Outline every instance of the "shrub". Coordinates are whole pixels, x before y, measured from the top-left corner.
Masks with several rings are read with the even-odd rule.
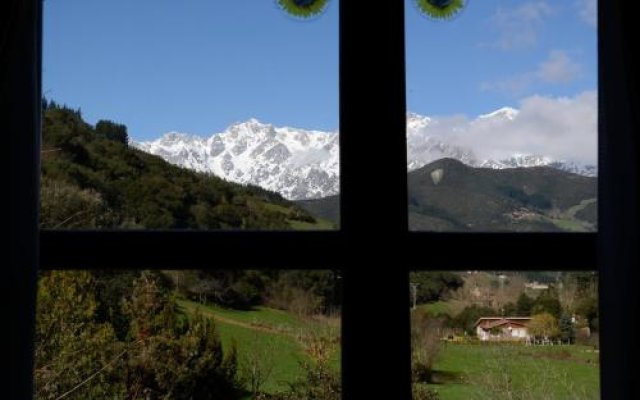
[[[532,335],[539,337],[554,338],[560,336],[561,333],[558,321],[554,316],[548,313],[543,313],[534,315],[528,325],[529,330]]]
[[[412,364],[412,380],[415,382],[432,382],[432,371],[433,365],[439,354],[442,348],[441,337],[441,332],[443,325],[442,320],[432,317],[427,314],[422,314],[414,313],[412,317],[411,332]]]
[[[412,390],[412,400],[440,400],[439,394],[435,391],[431,389],[421,385],[413,385]]]

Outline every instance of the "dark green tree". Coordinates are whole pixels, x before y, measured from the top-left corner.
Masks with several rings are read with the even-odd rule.
[[[420,303],[431,302],[440,300],[448,292],[454,291],[463,286],[464,282],[458,274],[444,271],[422,271],[420,272],[412,272],[410,275],[411,282],[417,284],[417,302]]]
[[[145,398],[156,399],[170,398],[175,399],[239,399],[240,392],[236,377],[237,361],[235,345],[225,355],[214,323],[198,313],[188,320],[179,317],[175,300],[161,288],[157,279],[145,271],[134,281],[132,292],[123,305],[125,312],[130,318],[130,337],[135,347],[127,356],[127,368],[122,372],[129,392],[145,394]]]
[[[530,316],[534,302],[534,300],[525,293],[521,293],[516,302],[516,311],[518,315],[523,316]]]
[[[42,274],[38,294],[35,363],[36,399],[86,398],[91,399],[236,399],[240,398],[240,389],[236,379],[237,359],[235,345],[224,352],[214,323],[197,312],[187,317],[178,312],[177,305],[160,274],[148,272],[122,274],[119,280],[107,272],[55,271]],[[119,329],[129,328],[125,338],[118,337],[112,326],[112,321],[122,325]],[[113,310],[119,303],[122,308],[120,318],[114,318]],[[126,299],[122,299],[122,292],[126,292]],[[115,284],[113,288],[107,287],[109,283]]]
[[[574,325],[571,318],[568,314],[563,314],[559,321],[559,326],[561,338],[563,341],[567,341],[570,343],[574,343],[575,339],[575,332]]]
[[[582,298],[581,298],[576,307],[576,313],[584,318],[588,321],[589,327],[593,330],[597,331],[599,328],[599,322],[598,299],[593,296],[587,296]]]
[[[532,309],[531,313],[536,314],[549,313],[557,319],[559,319],[562,313],[562,306],[558,296],[557,292],[554,288],[550,287],[550,288],[543,290],[535,300]]]
[[[128,136],[127,129],[125,125],[116,123],[112,121],[106,120],[101,120],[96,123],[95,129],[96,134],[103,136],[108,139],[116,141],[125,145],[129,144],[128,143]]]
[[[466,307],[458,314],[457,314],[451,322],[453,326],[464,330],[468,335],[475,335],[475,324],[480,317],[497,316],[496,311],[489,307],[474,304]]]
[[[100,399],[125,398],[126,387],[123,381],[118,379],[119,369],[122,365],[121,353],[124,347],[117,339],[111,325],[107,323],[96,323],[95,318],[97,303],[94,294],[95,280],[89,272],[79,271],[51,271],[40,275],[36,313],[35,358],[35,399],[54,399],[74,395],[70,398],[83,398]]]
[[[512,302],[507,302],[502,308],[502,312],[504,316],[517,316],[521,315],[518,312],[518,308],[516,304]]]

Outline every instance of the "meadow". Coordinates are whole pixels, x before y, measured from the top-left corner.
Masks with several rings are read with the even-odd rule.
[[[598,353],[590,346],[571,345],[559,346],[533,346],[502,344],[461,344],[447,343],[443,348],[434,365],[433,383],[425,385],[437,392],[442,400],[483,399],[490,398],[494,400],[509,399],[543,399],[547,400],[562,399],[599,399],[599,370]]]
[[[262,388],[267,393],[281,392],[289,388],[289,384],[304,377],[304,371],[300,364],[310,360],[303,344],[306,336],[320,333],[330,337],[334,345],[329,365],[338,372],[340,368],[340,349],[339,345],[340,331],[339,318],[317,317],[299,317],[286,311],[260,306],[247,310],[229,309],[214,305],[202,305],[196,302],[179,299],[178,304],[185,313],[192,314],[198,309],[205,317],[213,318],[217,330],[225,349],[229,349],[233,342],[237,346],[239,368],[241,372],[254,356],[261,357],[267,367],[271,370]]]

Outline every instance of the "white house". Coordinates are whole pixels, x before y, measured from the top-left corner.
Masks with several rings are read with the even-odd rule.
[[[476,333],[479,339],[483,341],[514,340],[527,340],[530,336],[528,331],[527,324],[531,321],[531,317],[482,317],[475,323]]]

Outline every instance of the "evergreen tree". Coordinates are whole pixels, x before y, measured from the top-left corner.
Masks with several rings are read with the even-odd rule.
[[[549,288],[542,291],[539,296],[535,300],[531,312],[533,314],[537,314],[548,313],[552,315],[557,319],[559,319],[561,315],[562,311],[562,306],[560,301],[558,297],[557,291],[553,288]]]
[[[82,271],[52,271],[41,275],[39,282],[35,345],[35,399],[54,399],[66,394],[73,394],[73,398],[108,399],[125,397],[126,388],[123,382],[117,378],[118,370],[122,365],[121,352],[124,346],[117,341],[114,331],[109,323],[96,323],[94,320],[97,303],[94,295],[95,281],[90,273]]]
[[[101,120],[96,123],[95,130],[96,134],[101,135],[110,140],[113,140],[126,145],[128,144],[128,135],[126,125],[118,124],[112,121],[105,120]]]
[[[237,363],[235,345],[225,353],[213,322],[197,313],[189,319],[178,313],[176,302],[167,290],[157,273],[143,272],[136,278],[124,273],[123,280],[128,276],[131,282],[122,284],[123,288],[130,288],[126,300],[121,302],[97,282],[105,279],[104,274],[79,271],[55,271],[42,274],[38,294],[35,361],[36,399],[75,398],[100,399],[239,399],[240,391],[236,377]],[[121,315],[125,318],[129,330],[124,339],[119,339],[112,326],[110,317],[99,310],[107,304],[113,306],[118,303],[122,305]]]
[[[456,290],[463,286],[464,282],[458,274],[445,271],[424,271],[422,272],[412,272],[410,275],[411,282],[417,284],[417,302],[420,303],[431,302],[440,300],[446,293]]]
[[[458,327],[463,329],[467,334],[472,335],[476,334],[474,326],[478,319],[482,317],[493,316],[497,315],[496,311],[489,307],[474,304],[470,306],[467,306],[458,314],[453,318],[452,324],[454,327]]]
[[[214,324],[200,314],[196,314],[190,321],[178,316],[175,300],[161,289],[157,281],[150,273],[144,272],[134,283],[131,295],[124,303],[124,311],[131,317],[130,336],[137,349],[128,354],[127,361],[128,367],[124,372],[124,379],[130,392],[144,394],[146,398],[155,399],[171,398],[176,399],[234,399],[239,398],[239,386],[236,379],[237,360],[235,346],[225,355]]]
[[[522,292],[518,298],[516,304],[516,311],[519,316],[527,316],[531,315],[531,311],[534,303],[534,300],[528,296],[525,292]]]

